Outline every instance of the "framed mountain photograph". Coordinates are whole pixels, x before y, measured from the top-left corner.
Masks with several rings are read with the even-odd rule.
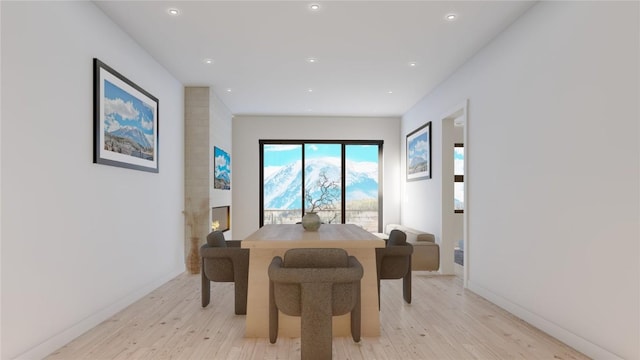
[[[158,149],[159,103],[158,99],[99,60],[94,57],[94,151],[93,162],[95,163],[159,173]]]
[[[230,155],[225,151],[218,147],[214,147],[214,189],[230,190],[231,182],[230,173],[231,175],[231,167]]]
[[[431,179],[431,122],[429,122],[415,130],[407,135],[406,140],[406,163],[407,181],[426,179]]]

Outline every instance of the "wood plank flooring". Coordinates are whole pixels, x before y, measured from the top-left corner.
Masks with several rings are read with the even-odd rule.
[[[376,338],[363,338],[359,344],[348,337],[333,339],[333,359],[340,359],[555,359],[589,359],[582,354],[539,331],[526,323],[469,291],[463,290],[461,278],[454,276],[446,276],[413,271],[413,304],[405,304],[402,297],[402,280],[384,280],[381,285],[381,336]],[[211,283],[211,304],[203,309],[200,304],[200,276],[185,273],[175,278],[114,316],[48,356],[47,360],[107,359],[300,359],[300,338],[279,338],[276,344],[270,344],[268,339],[244,339],[244,316],[234,315],[233,283]]]

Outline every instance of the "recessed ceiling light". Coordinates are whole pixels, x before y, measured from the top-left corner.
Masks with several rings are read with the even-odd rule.
[[[168,14],[169,14],[173,16],[177,16],[181,13],[180,12],[178,9],[174,8],[170,8],[167,10]]]
[[[450,13],[445,16],[445,19],[449,21],[453,21],[457,19],[457,15],[454,13]]]
[[[417,62],[409,62],[409,66],[411,67],[415,67],[417,66]]]
[[[227,93],[231,93],[232,91],[232,89],[231,88],[227,88],[226,91]]]
[[[310,63],[316,63],[318,60],[316,58],[310,57],[309,59],[308,57],[306,61]]]
[[[313,93],[313,89],[309,88],[308,90],[307,88],[307,92],[311,93],[312,91]]]
[[[386,92],[389,94],[392,94],[394,92],[390,90]]]
[[[205,58],[204,60],[203,58],[203,62],[206,64],[213,64],[214,62],[214,60],[209,58]]]
[[[318,11],[320,9],[320,5],[316,3],[312,4],[309,5],[310,10],[314,11]]]

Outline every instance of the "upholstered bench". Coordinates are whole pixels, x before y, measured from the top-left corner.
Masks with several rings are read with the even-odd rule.
[[[412,256],[412,270],[438,271],[440,265],[439,246],[435,241],[435,236],[432,234],[414,229],[398,224],[387,224],[385,227],[385,233],[373,233],[383,239],[387,240],[390,232],[395,229],[403,231],[407,236],[406,240],[413,245],[414,249]]]

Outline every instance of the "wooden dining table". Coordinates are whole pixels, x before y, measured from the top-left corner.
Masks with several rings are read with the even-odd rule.
[[[356,225],[350,224],[322,224],[317,231],[307,231],[299,224],[270,224],[262,227],[241,242],[241,247],[250,249],[248,292],[245,337],[254,338],[265,338],[269,336],[269,285],[268,268],[274,256],[283,256],[288,249],[297,248],[342,248],[359,260],[363,267],[364,273],[361,283],[361,336],[380,336],[380,331],[375,248],[386,246],[384,240]],[[300,318],[286,315],[279,312],[279,337],[300,337]],[[350,337],[350,314],[333,317],[333,337]]]

